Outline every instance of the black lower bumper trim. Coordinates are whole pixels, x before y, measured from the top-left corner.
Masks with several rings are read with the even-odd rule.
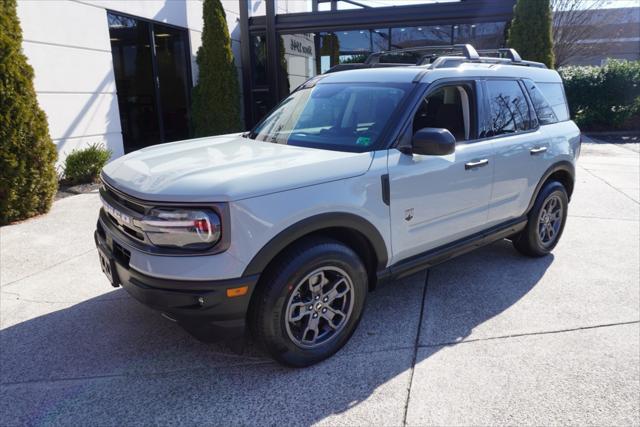
[[[199,338],[208,341],[223,338],[230,338],[243,334],[245,327],[245,319],[252,293],[260,275],[249,276],[236,279],[208,281],[185,281],[156,278],[139,272],[133,269],[119,257],[114,256],[114,245],[119,245],[99,230],[95,234],[96,244],[100,250],[113,260],[118,281],[127,292],[138,301],[151,308],[166,314]],[[227,297],[226,289],[242,287],[248,286],[247,294],[236,297]]]

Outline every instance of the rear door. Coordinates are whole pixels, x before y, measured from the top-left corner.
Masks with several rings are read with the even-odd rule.
[[[525,92],[524,83],[515,79],[488,79],[483,82],[486,91],[487,131],[486,135],[494,140],[495,152],[495,164],[493,188],[488,217],[488,225],[495,225],[523,215],[529,203],[533,190],[548,166],[550,141],[541,128],[529,98]]]
[[[478,140],[478,113],[483,107],[477,102],[481,88],[476,80],[435,84],[430,88],[422,102],[413,114],[412,120],[403,134],[403,138],[411,138],[416,130],[425,127],[445,127],[457,138],[456,150],[453,154],[442,156],[430,156],[404,153],[396,149],[389,150],[388,165],[390,185],[390,209],[393,255],[393,262],[418,254],[480,231],[486,226],[493,174],[493,143],[490,139]]]

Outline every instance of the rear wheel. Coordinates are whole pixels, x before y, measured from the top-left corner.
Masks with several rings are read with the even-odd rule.
[[[301,367],[316,363],[332,355],[346,343],[356,328],[363,310],[368,287],[366,270],[360,258],[349,248],[338,242],[327,239],[313,239],[293,246],[279,257],[274,266],[270,268],[252,306],[250,324],[255,337],[276,360],[287,365]]]
[[[540,192],[533,207],[528,215],[528,222],[526,228],[512,239],[515,248],[520,252],[528,256],[539,257],[546,255],[551,252],[558,242],[562,234],[566,220],[568,208],[568,198],[566,190],[562,184],[555,181],[546,184]]]

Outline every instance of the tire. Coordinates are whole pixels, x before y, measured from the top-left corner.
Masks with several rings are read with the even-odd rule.
[[[321,238],[313,238],[294,245],[279,256],[272,266],[268,268],[249,311],[249,326],[255,339],[279,363],[294,367],[305,367],[319,362],[329,357],[343,347],[355,330],[363,313],[368,286],[367,272],[361,259],[352,249],[334,240]]]
[[[524,255],[532,257],[541,257],[550,253],[560,240],[566,221],[568,209],[568,196],[565,188],[560,182],[550,181],[541,189],[532,208],[528,214],[527,226],[512,240],[515,248]]]

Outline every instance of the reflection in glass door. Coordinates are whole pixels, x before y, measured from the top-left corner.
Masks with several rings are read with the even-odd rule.
[[[189,138],[189,119],[191,83],[189,61],[188,36],[186,30],[147,21],[119,14],[108,12],[108,19],[124,147],[126,153],[154,144],[179,140]]]

